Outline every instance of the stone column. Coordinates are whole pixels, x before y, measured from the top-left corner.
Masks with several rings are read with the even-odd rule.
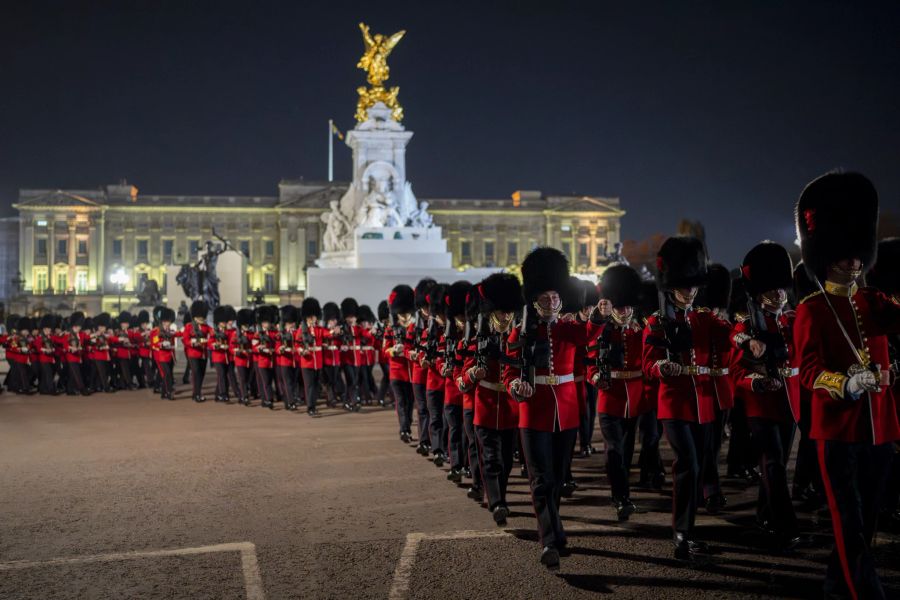
[[[47,288],[55,290],[56,286],[54,269],[55,263],[56,226],[55,215],[50,214],[47,219],[47,243],[48,247],[47,260]]]
[[[68,286],[71,288],[75,288],[77,259],[77,228],[75,219],[70,219],[67,224],[68,228]]]
[[[33,215],[25,212],[20,223],[20,235],[21,242],[19,260],[19,268],[23,281],[23,289],[33,289],[33,276],[34,256],[35,248]]]

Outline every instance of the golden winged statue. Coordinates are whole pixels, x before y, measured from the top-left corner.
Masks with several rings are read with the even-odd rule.
[[[365,46],[365,51],[356,66],[367,72],[367,81],[373,87],[367,88],[362,86],[357,89],[359,96],[356,114],[357,122],[366,121],[368,108],[379,102],[383,102],[387,107],[392,109],[392,118],[399,122],[403,116],[403,110],[397,99],[399,87],[386,88],[382,85],[389,77],[390,70],[387,63],[387,58],[405,34],[405,29],[390,36],[385,36],[381,34],[371,34],[368,26],[361,22],[359,26],[362,33]]]

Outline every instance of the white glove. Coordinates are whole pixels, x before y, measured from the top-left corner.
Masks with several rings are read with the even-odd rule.
[[[660,373],[663,377],[673,377],[681,375],[682,371],[682,365],[671,361],[665,360],[660,362],[658,366]]]
[[[877,391],[879,387],[879,381],[872,371],[866,370],[855,374],[849,377],[845,384],[846,393],[855,401],[861,396],[863,392],[870,391]]]

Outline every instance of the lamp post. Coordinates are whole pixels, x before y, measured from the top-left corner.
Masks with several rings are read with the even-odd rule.
[[[111,282],[117,286],[118,292],[118,312],[121,313],[121,301],[123,289],[129,278],[124,269],[120,267],[120,268],[112,273],[110,277]]]

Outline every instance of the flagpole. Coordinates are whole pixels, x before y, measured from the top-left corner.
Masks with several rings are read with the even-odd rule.
[[[334,138],[333,129],[334,127],[332,119],[329,119],[328,124],[328,181],[331,182],[333,181],[333,136]]]

